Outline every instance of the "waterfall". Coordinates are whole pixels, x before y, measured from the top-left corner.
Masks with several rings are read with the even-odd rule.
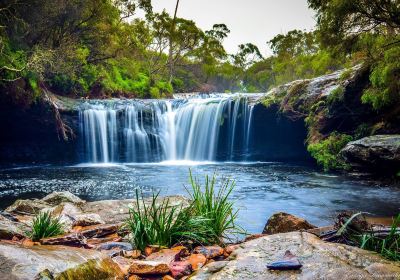
[[[250,139],[253,108],[249,103],[247,97],[243,95],[214,95],[192,98],[185,98],[169,100],[119,100],[89,101],[83,104],[80,112],[81,132],[84,145],[84,156],[86,161],[96,163],[121,162],[152,162],[186,160],[191,161],[218,161],[247,160],[250,152]]]

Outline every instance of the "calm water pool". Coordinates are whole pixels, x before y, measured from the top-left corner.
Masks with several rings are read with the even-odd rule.
[[[190,162],[174,163],[168,162],[156,164],[134,164],[58,166],[36,166],[0,169],[0,208],[5,208],[18,198],[39,198],[53,191],[67,190],[87,200],[117,199],[132,198],[135,194],[135,189],[140,188],[146,196],[159,191],[163,195],[186,194],[185,185],[187,185],[189,167],[198,178],[216,171],[219,176],[230,177],[236,181],[236,187],[232,197],[240,208],[239,217],[239,222],[249,233],[258,233],[262,230],[266,221],[271,214],[278,211],[285,211],[302,217],[317,225],[325,225],[329,224],[337,211],[347,209],[366,211],[380,216],[393,215],[400,212],[400,188],[385,186],[375,183],[360,181],[354,178],[325,174],[308,167],[277,163],[207,163],[197,164]]]

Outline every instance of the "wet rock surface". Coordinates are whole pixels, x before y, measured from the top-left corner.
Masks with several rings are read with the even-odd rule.
[[[303,232],[292,232],[290,233],[277,234],[263,237],[241,244],[239,248],[232,253],[230,261],[216,262],[207,265],[201,269],[193,276],[189,279],[261,279],[354,279],[355,274],[360,279],[397,279],[400,275],[400,264],[398,263],[385,260],[380,256],[375,253],[369,252],[361,249],[340,244],[328,243],[311,234]],[[298,271],[273,271],[268,269],[266,265],[280,259],[288,249],[297,256],[303,267]]]
[[[398,172],[400,169],[400,135],[377,135],[364,138],[348,143],[341,153],[347,163],[353,167],[353,169],[370,171],[374,169],[381,170],[385,173],[392,172]]]
[[[96,251],[69,247],[61,246],[36,246],[27,248],[17,245],[0,242],[0,279],[16,280],[23,279],[30,280],[35,279],[36,275],[43,274],[41,279],[45,279],[43,271],[47,271],[46,275],[51,275],[52,279],[92,279],[96,280],[103,279],[112,279],[123,275],[118,266],[108,257]]]
[[[273,234],[290,232],[302,230],[307,230],[312,229],[317,227],[306,221],[306,220],[284,212],[279,212],[271,216],[264,227],[263,234]]]

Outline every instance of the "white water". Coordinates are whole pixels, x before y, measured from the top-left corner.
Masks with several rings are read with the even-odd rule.
[[[124,162],[130,163],[141,162],[163,162],[192,161],[199,162],[203,161],[238,160],[248,160],[253,108],[249,103],[246,97],[238,95],[217,95],[207,98],[198,98],[144,101],[134,100],[120,100],[92,101],[84,104],[80,114],[81,127],[84,146],[84,162],[97,163]]]

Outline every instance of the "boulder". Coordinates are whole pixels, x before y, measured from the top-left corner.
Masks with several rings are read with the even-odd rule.
[[[85,200],[83,200],[78,197],[67,191],[62,191],[60,192],[54,192],[48,195],[41,199],[44,202],[53,206],[56,206],[62,203],[69,202],[67,203],[77,204],[81,204],[85,203]]]
[[[373,135],[375,136],[366,137],[356,141],[349,142],[341,152],[341,154],[346,162],[354,169],[359,170],[381,172],[387,173],[394,172],[398,172],[400,169],[400,135]]]
[[[199,246],[194,249],[193,253],[197,254],[201,254],[205,256],[208,259],[212,259],[223,255],[224,253],[224,249],[223,249],[219,246],[216,245],[212,246]]]
[[[37,199],[29,199],[25,200],[21,199],[18,199],[10,206],[6,209],[6,212],[16,215],[20,214],[25,215],[34,215],[41,211],[43,209],[48,208],[46,209],[51,208],[51,205],[47,203]]]
[[[204,255],[200,254],[191,254],[187,260],[191,265],[193,270],[197,270],[204,266],[206,264],[207,260],[207,259]]]
[[[272,215],[267,222],[262,233],[265,234],[271,234],[291,232],[296,231],[303,230],[307,230],[317,228],[313,225],[312,225],[305,220],[301,218],[283,212],[279,212]]]
[[[170,271],[169,264],[164,262],[153,261],[143,260],[134,260],[128,270],[130,274],[143,275],[164,275],[169,273]]]
[[[397,279],[400,274],[400,263],[387,261],[378,254],[342,244],[330,243],[325,242],[314,235],[304,232],[291,232],[280,234],[270,235],[240,244],[240,247],[233,252],[231,256],[231,261],[214,262],[203,267],[194,275],[190,279],[236,280],[243,279],[250,279],[254,280],[263,279],[369,279]],[[287,250],[296,255],[303,266],[300,271],[282,271],[278,272],[267,269],[267,265],[277,260],[281,259]]]
[[[20,280],[41,279],[83,279],[87,280],[112,279],[123,276],[122,272],[118,266],[108,257],[97,251],[61,246],[35,246],[27,248],[13,244],[8,244],[4,242],[0,244],[0,279]]]

